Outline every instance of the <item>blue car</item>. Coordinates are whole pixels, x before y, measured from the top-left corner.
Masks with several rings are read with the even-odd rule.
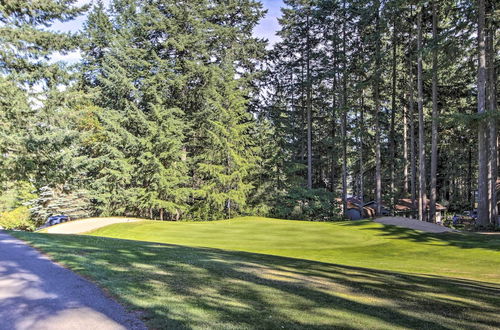
[[[70,217],[66,215],[56,215],[54,216],[50,216],[47,221],[46,224],[51,225],[53,225],[70,221]]]

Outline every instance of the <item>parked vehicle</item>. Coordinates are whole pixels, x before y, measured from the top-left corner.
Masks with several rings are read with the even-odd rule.
[[[53,215],[55,216],[50,216],[47,220],[46,224],[50,226],[53,225],[70,221],[71,220],[69,216],[65,215]]]

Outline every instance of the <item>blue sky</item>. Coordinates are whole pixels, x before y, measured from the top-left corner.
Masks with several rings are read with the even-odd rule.
[[[275,34],[279,29],[277,18],[281,16],[280,8],[283,6],[282,0],[261,0],[265,8],[268,12],[265,18],[261,20],[261,21],[254,31],[255,36],[268,39],[270,44],[271,45],[279,41],[279,37]],[[50,28],[58,31],[71,32],[75,32],[81,29],[85,20],[85,16],[82,16],[70,22],[62,23],[56,23]],[[72,53],[63,56],[59,54],[54,55],[53,60],[64,60],[70,62],[76,62],[81,56],[77,53]],[[91,3],[91,0],[79,0],[78,4],[86,4]],[[105,0],[105,3],[110,2]]]
[[[277,19],[282,15],[280,10],[283,5],[283,0],[262,0],[263,5],[268,11],[266,16],[260,23],[258,27],[254,31],[255,35],[261,37],[265,38],[269,40],[270,44],[274,44],[275,42],[279,41],[279,37],[274,34],[279,30],[279,24]]]

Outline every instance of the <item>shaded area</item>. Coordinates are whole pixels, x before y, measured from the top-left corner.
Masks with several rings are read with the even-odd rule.
[[[119,329],[145,329],[144,325],[135,318],[127,314],[123,307],[107,297],[93,284],[87,281],[68,270],[55,264],[28,245],[10,236],[0,232],[0,329],[12,330],[23,329],[102,329],[110,330]]]
[[[140,242],[84,236],[15,233],[70,267],[94,279],[122,301],[142,310],[149,325],[155,328],[298,328],[323,329],[335,327],[349,329],[371,328],[452,329],[462,328],[473,329],[500,328],[500,285],[448,277],[416,275],[332,264],[252,253]]]
[[[430,233],[392,225],[384,225],[381,227],[367,227],[361,229],[376,232],[376,235],[383,236],[389,238],[402,239],[420,243],[438,243],[442,245],[452,246],[467,249],[483,249],[495,251],[500,251],[500,236],[492,235],[484,235],[476,233],[460,232]],[[361,222],[344,222],[343,226],[358,226],[364,224]]]

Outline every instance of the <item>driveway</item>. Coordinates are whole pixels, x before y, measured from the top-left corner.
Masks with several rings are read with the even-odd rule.
[[[125,218],[90,218],[86,219],[71,221],[53,226],[43,229],[43,232],[58,234],[78,234],[87,232],[103,227],[114,224],[131,222],[140,221],[139,219]]]
[[[93,284],[72,272],[54,263],[33,248],[5,233],[0,230],[0,330],[21,330],[25,329],[36,330],[63,330],[81,329],[90,330],[127,329],[146,329],[143,323],[129,313],[120,305],[113,300],[105,296],[102,291]]]

